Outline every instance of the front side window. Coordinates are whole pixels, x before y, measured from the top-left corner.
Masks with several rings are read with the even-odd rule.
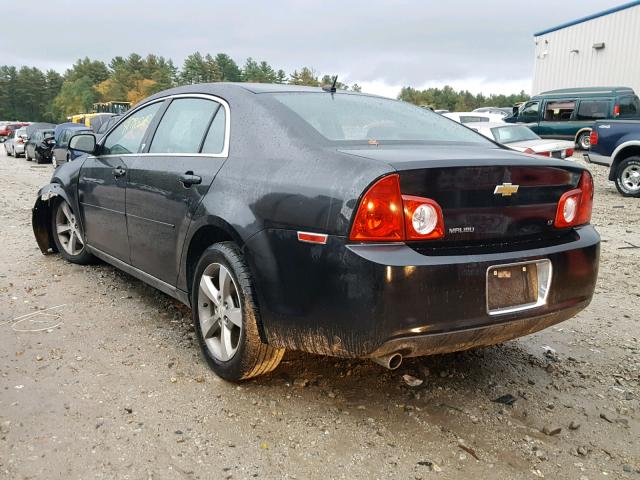
[[[520,116],[535,117],[537,118],[539,109],[539,102],[530,102],[526,104],[525,105],[519,114]]]
[[[611,104],[610,100],[582,100],[578,108],[577,115],[577,120],[592,120],[603,119],[608,118]]]
[[[203,138],[214,114],[221,105],[217,102],[199,98],[184,98],[182,99],[174,99],[161,120],[150,146],[149,153],[199,153]]]
[[[576,101],[551,101],[547,102],[545,110],[544,120],[549,121],[566,121],[570,120],[575,109],[576,105]]]
[[[103,155],[118,155],[138,153],[142,144],[142,140],[150,124],[163,102],[156,102],[137,111],[130,116],[115,129],[106,139],[103,145]]]
[[[636,116],[640,115],[640,99],[636,96],[628,96],[620,99],[619,104],[620,113],[618,114],[621,116]]]
[[[271,95],[329,141],[350,142],[384,141],[395,142],[450,142],[491,143],[486,138],[432,111],[403,102],[377,97],[356,94],[302,93],[273,93]]]

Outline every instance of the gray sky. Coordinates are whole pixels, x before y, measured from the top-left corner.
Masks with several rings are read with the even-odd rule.
[[[474,92],[507,93],[530,89],[533,64],[533,33],[546,28],[618,5],[623,0],[539,0],[533,3],[519,0],[463,0],[435,1],[431,0],[309,1],[277,0],[262,1],[152,0],[116,0],[81,2],[77,0],[1,0],[3,23],[0,33],[0,64],[35,66],[63,71],[78,58],[86,56],[107,61],[117,55],[154,53],[173,59],[179,67],[185,56],[192,52],[229,53],[241,67],[248,55],[289,72],[302,66],[311,66],[319,73],[339,74],[341,81],[363,85],[365,91],[392,96],[405,84],[419,88],[448,84]]]

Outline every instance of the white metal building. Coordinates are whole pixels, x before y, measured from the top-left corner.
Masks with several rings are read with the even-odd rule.
[[[624,86],[631,87],[640,95],[640,0],[620,5],[620,6],[535,33],[535,58],[532,94],[560,88],[604,86]]]

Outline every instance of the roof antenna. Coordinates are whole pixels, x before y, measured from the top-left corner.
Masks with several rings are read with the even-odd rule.
[[[333,83],[332,83],[331,87],[326,86],[326,85],[322,87],[323,90],[332,93],[336,93],[337,89],[336,90],[336,86],[338,75],[335,75],[333,79]]]

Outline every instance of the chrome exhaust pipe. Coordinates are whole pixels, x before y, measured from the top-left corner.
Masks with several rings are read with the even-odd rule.
[[[400,367],[402,362],[403,358],[402,354],[396,352],[388,355],[377,357],[371,358],[375,362],[390,370],[394,370]]]

